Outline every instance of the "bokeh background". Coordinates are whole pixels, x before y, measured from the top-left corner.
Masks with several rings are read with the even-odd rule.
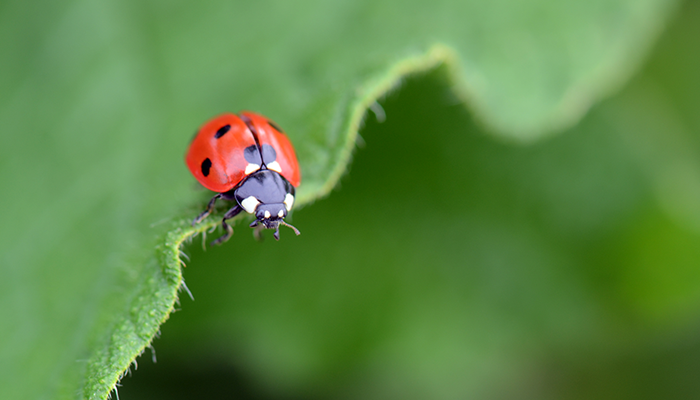
[[[189,258],[183,274],[194,301],[183,292],[172,316],[119,385],[119,399],[196,398],[284,399],[647,399],[700,397],[700,11],[700,2],[687,1],[674,13],[631,79],[609,82],[611,92],[571,128],[546,131],[545,138],[524,143],[507,139],[476,114],[474,106],[457,92],[448,65],[409,76],[379,101],[383,112],[367,114],[348,170],[330,195],[296,210],[290,220],[303,234],[282,229],[280,241],[256,242],[243,220],[237,225],[235,236],[223,246],[203,249],[201,235],[183,249]],[[76,390],[86,378],[80,366],[100,337],[109,336],[109,312],[132,297],[128,283],[139,278],[141,255],[152,252],[153,230],[166,229],[169,215],[195,216],[211,194],[197,187],[180,160],[197,121],[232,106],[250,108],[238,97],[207,114],[207,102],[176,120],[190,120],[192,127],[175,126],[159,119],[171,109],[186,108],[187,75],[169,77],[186,87],[158,86],[159,57],[145,69],[112,52],[102,59],[86,46],[61,65],[47,66],[39,58],[24,64],[34,66],[21,83],[2,81],[0,120],[13,122],[2,134],[5,217],[3,259],[1,357],[6,388],[13,398],[66,398],[88,396]],[[47,87],[48,98],[35,97],[43,75],[74,74],[76,65],[92,65],[109,76],[135,72],[148,95],[131,99],[131,88],[108,85],[98,76],[45,82],[82,84],[81,106],[71,106],[76,87]],[[30,56],[21,46],[52,46],[51,41],[4,36],[5,55]],[[76,3],[73,17],[80,21],[95,12],[110,13],[109,9]],[[13,19],[13,2],[0,3],[0,33]],[[135,37],[122,51],[146,53],[162,39],[153,34],[154,42],[140,48]],[[77,140],[63,141],[46,132],[54,125]],[[30,112],[33,101],[41,111],[56,104],[52,118]],[[168,132],[173,141],[159,141],[148,131]],[[305,154],[304,133],[289,133]],[[115,187],[95,196],[93,188],[105,188],[104,180]],[[124,115],[104,113],[112,102]],[[133,152],[135,164],[114,156]],[[183,59],[192,44],[182,35]],[[148,12],[134,24],[148,27]],[[227,91],[211,85],[219,100]],[[74,181],[70,172],[89,170]],[[67,131],[77,120],[84,129]],[[179,5],[178,13],[185,21],[186,7]],[[153,157],[163,163],[153,170]],[[273,37],[261,42],[274,47]]]
[[[698,202],[684,205],[681,192],[698,188],[700,154],[699,83],[700,7],[690,3],[661,40],[647,65],[622,92],[600,103],[575,128],[527,147],[495,141],[475,122],[438,71],[409,79],[381,103],[388,117],[382,124],[370,117],[361,132],[363,140],[347,176],[330,197],[296,213],[292,222],[304,232],[298,238],[283,230],[281,242],[256,243],[240,229],[234,243],[204,252],[197,243],[186,249],[194,261],[184,277],[196,300],[183,299],[180,311],[163,326],[161,337],[154,342],[159,359],[155,366],[146,356],[133,376],[125,379],[119,393],[139,398],[206,395],[248,398],[551,398],[564,399],[700,398],[700,237],[696,221]]]

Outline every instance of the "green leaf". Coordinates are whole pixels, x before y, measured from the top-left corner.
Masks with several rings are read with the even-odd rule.
[[[489,265],[489,250],[500,253],[499,240],[509,245],[500,268],[522,258],[530,258],[514,276],[527,276],[528,268],[542,268],[544,282],[561,282],[537,261],[560,259],[548,236],[539,238],[537,222],[527,218],[468,224],[458,219],[440,236],[411,233],[408,219],[425,212],[437,224],[445,215],[430,213],[431,190],[453,190],[444,180],[422,180],[436,159],[472,178],[463,188],[484,195],[474,204],[462,189],[455,191],[455,208],[492,207],[492,214],[513,204],[485,201],[518,195],[518,186],[492,185],[494,191],[478,192],[495,181],[524,182],[515,171],[502,171],[503,165],[530,165],[530,176],[537,176],[538,163],[486,135],[466,135],[481,129],[465,118],[462,109],[469,110],[489,134],[515,141],[530,141],[574,125],[595,101],[619,88],[636,69],[676,4],[657,0],[441,2],[130,2],[81,0],[76,2],[6,2],[0,8],[0,71],[0,180],[3,190],[0,254],[4,274],[0,294],[0,385],[6,398],[106,398],[128,366],[151,342],[181,295],[180,247],[184,241],[215,226],[215,218],[193,229],[189,224],[211,194],[198,191],[181,160],[189,139],[198,125],[218,112],[248,109],[265,113],[285,128],[297,148],[304,179],[298,195],[299,207],[327,195],[345,172],[368,108],[414,75],[435,74],[423,84],[427,96],[414,92],[408,104],[387,109],[387,125],[371,128],[394,137],[375,146],[377,165],[360,179],[372,188],[356,198],[343,191],[344,203],[305,210],[294,218],[315,214],[296,243],[287,238],[277,247],[266,243],[262,257],[243,227],[228,245],[204,255],[188,248],[199,265],[186,269],[187,279],[209,272],[213,294],[235,290],[236,298],[217,297],[241,308],[249,298],[253,307],[240,309],[256,321],[237,318],[210,333],[228,354],[242,351],[231,343],[251,343],[259,348],[244,351],[255,369],[280,379],[281,389],[323,383],[322,366],[344,374],[344,359],[359,367],[355,351],[370,357],[377,339],[367,314],[383,325],[380,336],[396,345],[386,348],[390,362],[412,366],[450,352],[446,346],[433,355],[420,354],[421,337],[453,334],[474,321],[459,317],[438,332],[421,328],[450,319],[433,308],[471,297],[456,288],[446,291],[441,274],[471,274],[444,259],[447,270],[424,275],[410,265],[434,268],[433,249],[463,247],[466,265]],[[637,188],[610,205],[579,201],[578,192],[561,190],[554,182],[539,182],[555,206],[573,202],[589,209],[585,216],[609,217],[633,202]],[[450,380],[448,362],[443,369],[411,370],[421,390]],[[576,220],[570,207],[551,207],[563,231],[603,229]],[[317,323],[340,316],[347,319],[320,332],[292,324],[280,331],[279,318]],[[230,313],[198,298],[208,288],[194,290],[199,303],[212,306],[192,318],[220,320]],[[549,157],[578,155],[576,139],[561,138]],[[496,294],[513,289],[512,282],[492,281],[494,301],[517,302],[517,297],[500,300]],[[401,232],[365,230],[370,221],[398,227]],[[595,125],[582,129],[601,141],[613,141]],[[404,254],[407,243],[426,246],[416,259]],[[336,247],[341,232],[354,235],[343,250]],[[431,303],[409,296],[410,290],[439,298]],[[414,222],[416,232],[430,232],[429,219]],[[414,310],[420,318],[396,318],[394,311]],[[234,337],[236,332],[261,336],[259,343]],[[450,95],[435,91],[441,79],[446,79]],[[444,114],[446,96],[460,108]],[[271,312],[269,305],[290,301],[288,308]],[[209,262],[226,268],[206,268],[206,255],[221,255]],[[431,162],[416,170],[413,162],[424,157]],[[533,190],[532,205],[547,206]],[[474,306],[465,316],[491,312]],[[215,344],[190,343],[189,351]],[[332,284],[343,277],[354,284],[346,286]],[[569,276],[562,287],[579,287]],[[425,183],[424,192],[416,193],[415,182]],[[397,305],[373,312],[375,304]],[[479,350],[466,345],[460,349],[470,354]],[[384,172],[386,162],[401,168]],[[626,168],[616,182],[624,187]],[[328,291],[310,291],[304,282]],[[445,139],[448,148],[431,148]],[[494,327],[504,321],[480,321]],[[390,266],[373,274],[375,265]],[[409,328],[392,325],[392,317]],[[310,306],[319,314],[305,314]]]

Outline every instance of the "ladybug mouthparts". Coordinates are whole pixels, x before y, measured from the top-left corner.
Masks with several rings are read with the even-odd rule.
[[[262,219],[257,219],[250,224],[251,229],[262,225],[267,229],[275,229],[274,236],[276,240],[279,240],[279,226],[282,225],[286,226],[290,228],[294,231],[296,235],[299,235],[300,233],[298,229],[292,225],[285,222],[283,218],[278,217],[274,218],[267,218],[263,217]]]

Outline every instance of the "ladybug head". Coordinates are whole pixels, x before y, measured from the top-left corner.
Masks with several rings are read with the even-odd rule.
[[[254,227],[261,225],[268,229],[275,229],[274,238],[279,241],[279,226],[282,225],[289,227],[294,230],[295,234],[299,235],[300,233],[297,228],[285,222],[284,219],[287,214],[287,209],[284,203],[277,204],[259,204],[255,212],[256,220],[249,226]]]
[[[256,219],[250,227],[262,226],[268,229],[275,229],[275,239],[279,238],[279,225],[285,225],[291,227],[298,236],[298,230],[284,221],[288,212],[293,207],[295,189],[288,181],[277,172],[264,168],[251,174],[239,184],[238,188],[234,192],[234,197],[242,209],[251,214],[255,215]]]

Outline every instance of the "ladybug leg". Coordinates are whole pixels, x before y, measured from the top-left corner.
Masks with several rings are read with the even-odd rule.
[[[273,236],[277,242],[278,240],[279,242],[279,225],[277,225],[276,229],[273,235]]]
[[[251,228],[254,228],[254,237],[256,241],[260,242],[264,241],[264,237],[261,232],[264,228],[264,225],[260,225],[258,220],[254,220],[250,225]]]
[[[233,233],[233,228],[225,222],[226,220],[234,217],[238,214],[243,210],[239,205],[236,205],[226,212],[222,220],[222,226],[226,232],[225,234],[217,239],[210,244],[213,245],[217,245],[222,243],[226,241],[230,238]]]
[[[193,226],[197,224],[207,217],[211,212],[217,199],[221,198],[224,194],[220,193],[216,195],[209,201],[209,202],[204,212],[203,212],[194,219],[192,223]]]

